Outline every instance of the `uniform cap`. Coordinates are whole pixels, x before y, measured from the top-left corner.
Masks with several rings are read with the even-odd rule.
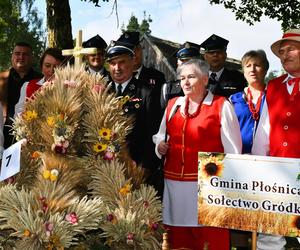
[[[176,55],[177,59],[183,60],[187,59],[196,58],[200,58],[200,45],[190,42],[185,42],[177,52]]]
[[[134,50],[133,52],[134,47],[135,46],[131,44],[118,41],[111,41],[110,45],[107,50],[106,53],[106,59],[109,60],[110,60],[117,57],[121,55],[127,55],[134,56]]]
[[[97,35],[82,43],[82,46],[85,48],[92,48],[105,49],[107,47],[107,43],[97,34]]]
[[[212,52],[218,50],[224,50],[226,51],[229,41],[221,37],[214,34],[213,34],[203,42],[200,46],[202,48],[206,51],[204,52]]]
[[[117,41],[125,43],[128,43],[134,45],[134,47],[140,44],[140,33],[138,32],[133,32],[127,31],[125,32],[119,37]]]

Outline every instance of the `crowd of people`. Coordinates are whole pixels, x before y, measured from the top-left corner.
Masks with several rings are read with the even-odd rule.
[[[175,55],[177,59],[177,80],[166,82],[164,74],[156,69],[145,67],[143,63],[143,51],[140,34],[136,32],[125,32],[116,40],[107,45],[104,39],[97,35],[84,42],[83,47],[97,48],[97,53],[85,55],[86,71],[91,74],[96,74],[108,78],[109,91],[127,99],[123,106],[125,116],[133,116],[135,121],[134,126],[127,138],[128,149],[132,159],[145,169],[146,181],[155,187],[163,201],[163,220],[169,235],[169,243],[172,249],[203,249],[208,244],[211,250],[229,249],[235,237],[243,237],[229,230],[202,226],[197,224],[197,195],[198,151],[262,155],[284,157],[300,158],[300,149],[297,144],[300,139],[297,114],[300,108],[300,29],[292,29],[286,31],[280,39],[271,45],[272,52],[280,59],[285,74],[267,82],[265,80],[269,65],[266,53],[262,50],[251,50],[246,52],[241,60],[242,72],[226,68],[225,63],[227,56],[226,52],[229,41],[219,36],[213,34],[199,45],[191,42],[184,43]],[[40,69],[42,74],[33,69],[33,56],[30,44],[22,42],[16,44],[11,57],[12,66],[8,71],[0,73],[0,110],[3,114],[0,118],[0,141],[1,150],[10,146],[15,141],[10,132],[13,117],[21,113],[25,102],[47,82],[52,82],[55,67],[61,67],[64,61],[61,50],[54,48],[48,48],[40,58]],[[284,237],[258,234],[257,249],[266,250],[283,250],[286,242]],[[205,51],[201,60],[200,49]],[[156,174],[163,169],[163,175]]]

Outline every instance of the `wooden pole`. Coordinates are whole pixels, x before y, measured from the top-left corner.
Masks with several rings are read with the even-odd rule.
[[[79,30],[77,34],[76,42],[76,46],[74,46],[78,49],[77,50],[75,54],[75,65],[80,66],[82,63],[82,54],[80,53],[82,48],[82,30]]]
[[[256,250],[257,240],[257,233],[258,232],[254,231],[252,233],[252,250]]]
[[[168,238],[168,234],[167,233],[163,233],[163,237],[162,250],[169,250]]]

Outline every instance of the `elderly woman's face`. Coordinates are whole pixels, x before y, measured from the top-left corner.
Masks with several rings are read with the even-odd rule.
[[[205,75],[200,74],[197,70],[196,72],[195,66],[191,65],[186,65],[181,71],[180,76],[181,86],[185,96],[196,96],[206,91],[206,87],[208,79],[209,78]]]
[[[265,74],[266,74],[263,64],[259,58],[249,58],[245,63],[243,66],[244,75],[249,85],[258,84],[260,85],[264,85]]]

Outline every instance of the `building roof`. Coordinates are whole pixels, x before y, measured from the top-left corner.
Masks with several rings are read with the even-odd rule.
[[[175,56],[174,56],[176,52],[177,52],[181,45],[181,44],[167,40],[155,37],[151,35],[146,35],[153,44],[156,45],[161,52],[172,66],[173,66],[175,70],[177,66],[177,60]],[[228,68],[241,70],[241,61],[233,58],[227,57],[226,61],[226,65]]]

